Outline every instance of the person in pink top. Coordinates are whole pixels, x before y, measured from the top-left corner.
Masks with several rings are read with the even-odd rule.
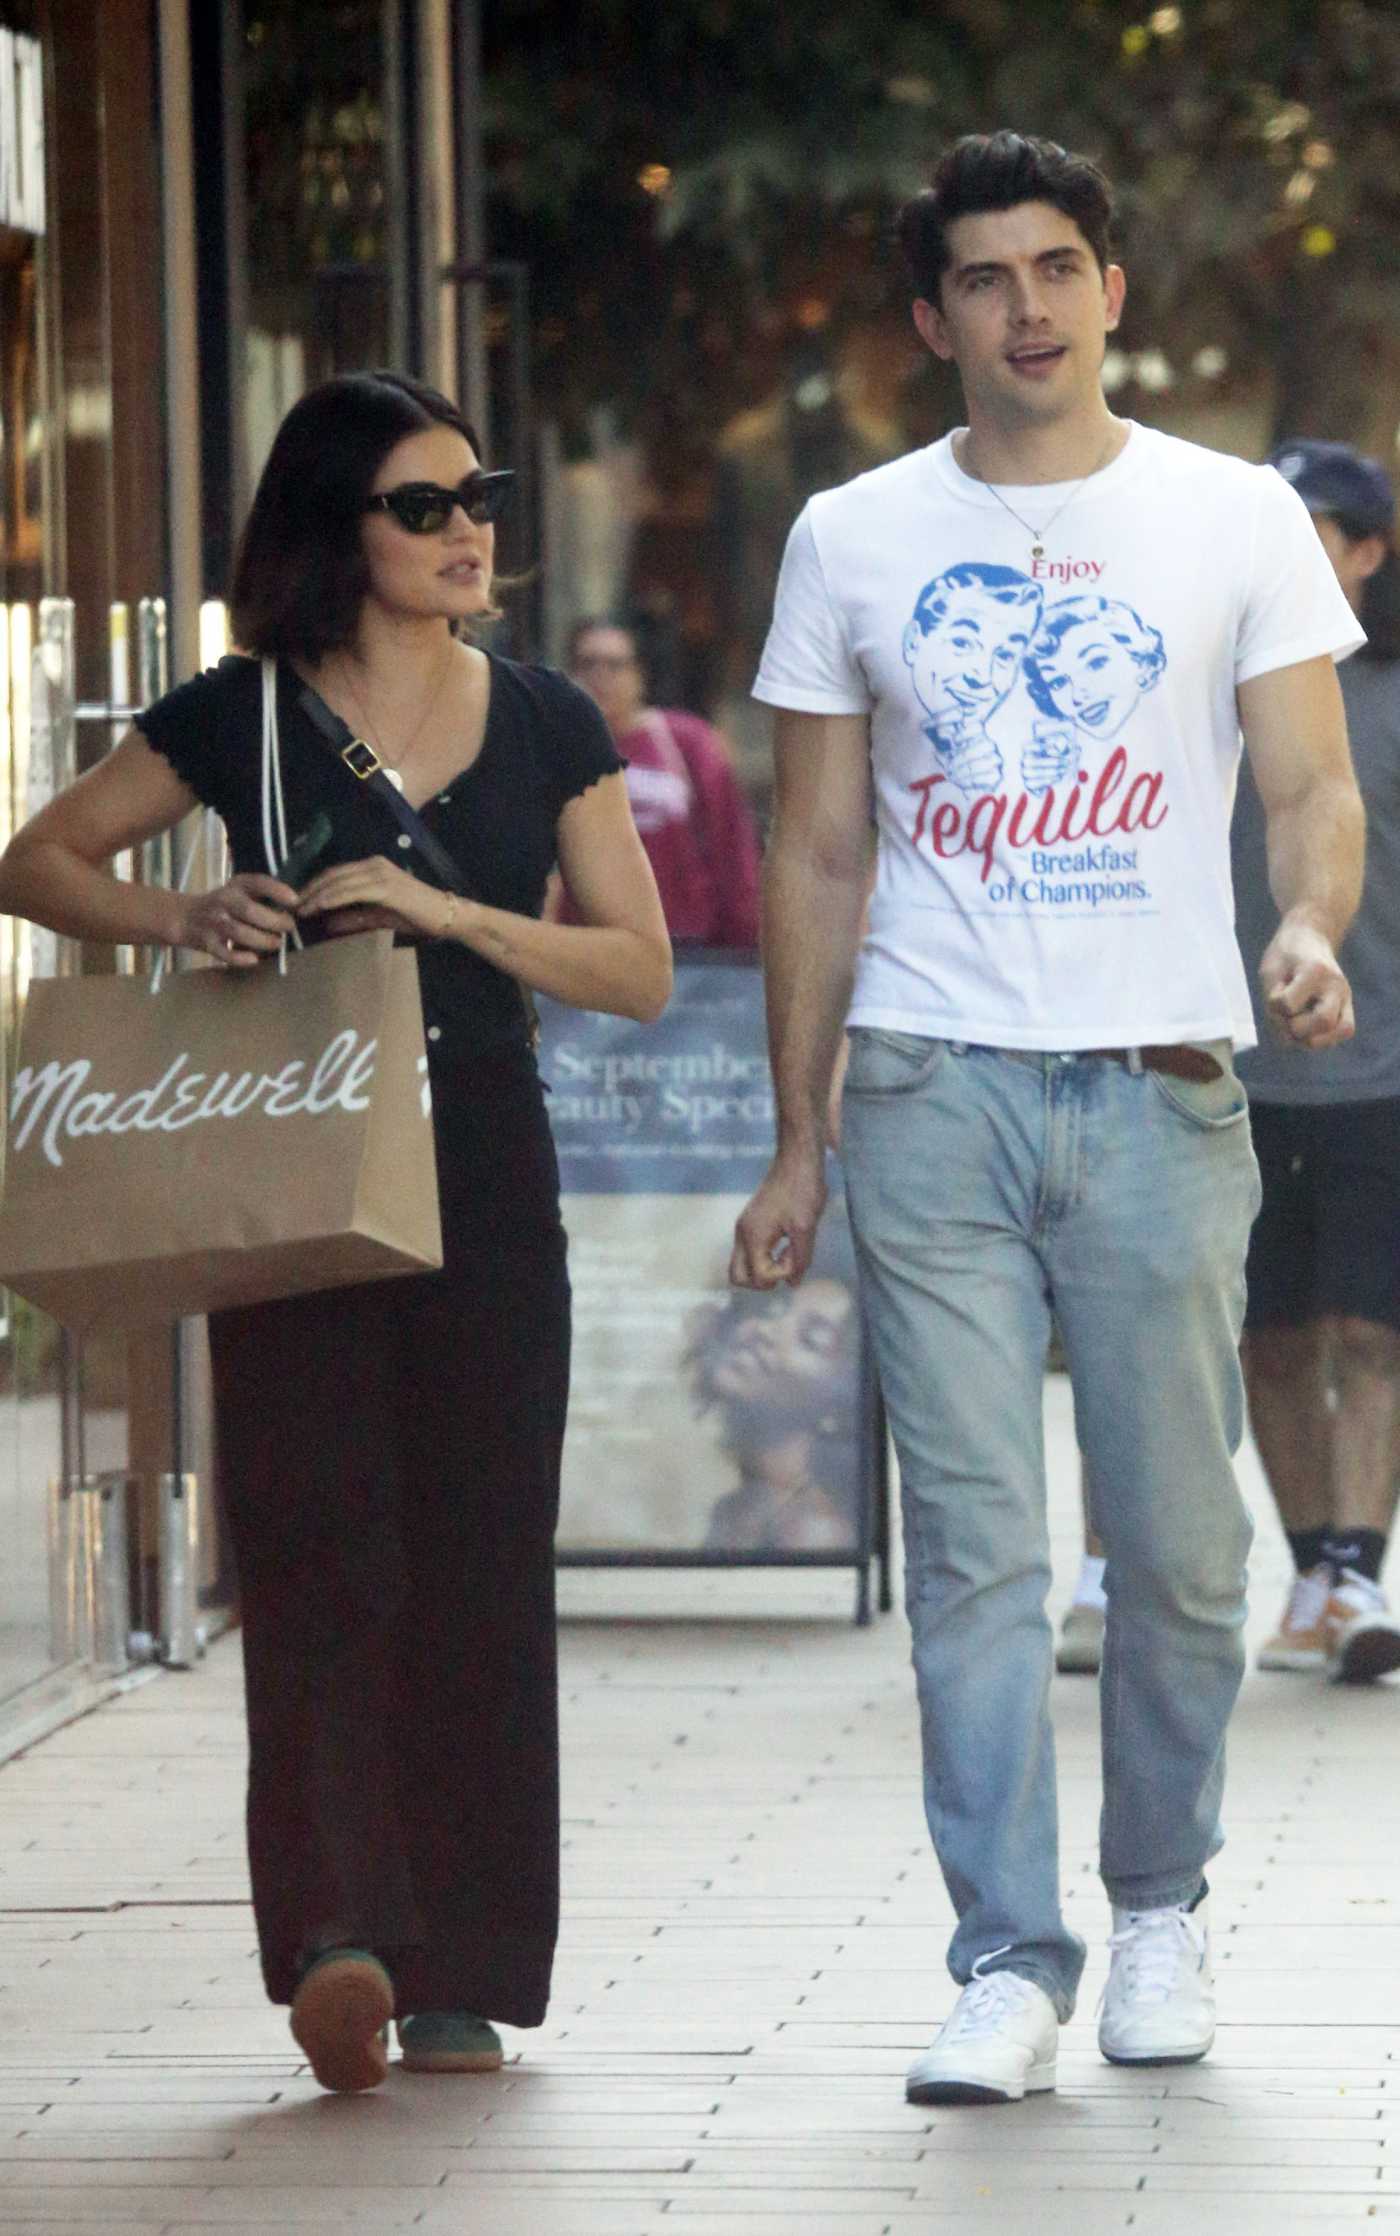
[[[629,627],[600,618],[578,622],[569,641],[568,666],[572,677],[597,701],[626,765],[626,783],[633,815],[657,882],[669,931],[675,943],[744,949],[758,947],[760,847],[755,823],[721,734],[696,714],[649,706],[637,639]]]

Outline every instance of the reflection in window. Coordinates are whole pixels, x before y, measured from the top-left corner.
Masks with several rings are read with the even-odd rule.
[[[388,362],[390,353],[386,231],[388,165],[383,87],[386,61],[382,11],[351,0],[307,8],[304,0],[244,0],[245,145],[252,230],[248,245],[249,322],[246,402],[250,475],[257,479],[281,416],[309,386],[336,373]]]
[[[37,596],[42,586],[43,542],[43,499],[46,429],[43,407],[42,340],[39,312],[39,245],[33,238],[0,230],[0,587],[10,594]]]

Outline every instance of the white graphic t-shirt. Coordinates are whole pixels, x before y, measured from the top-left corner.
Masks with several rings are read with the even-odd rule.
[[[879,847],[877,879],[849,1022],[1009,1047],[1069,1049],[1255,1037],[1248,990],[1234,934],[1228,832],[1240,748],[1236,685],[1324,653],[1340,658],[1364,640],[1300,499],[1277,473],[1133,424],[1119,457],[1083,484],[1002,488],[1008,504],[1045,537],[1038,540],[953,459],[951,438],[812,498],[790,533],[755,697],[779,708],[870,717]]]

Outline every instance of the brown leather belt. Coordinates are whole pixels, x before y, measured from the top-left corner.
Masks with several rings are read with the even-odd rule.
[[[1206,1083],[1222,1076],[1222,1066],[1207,1051],[1191,1044],[1142,1045],[1136,1053],[1144,1069],[1162,1072],[1188,1080]],[[1084,1049],[1080,1054],[1130,1064],[1132,1052],[1123,1048]]]

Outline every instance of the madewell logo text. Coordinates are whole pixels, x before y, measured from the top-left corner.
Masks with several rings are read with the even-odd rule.
[[[88,1089],[93,1067],[88,1058],[19,1069],[10,1100],[10,1150],[21,1153],[37,1133],[47,1162],[56,1167],[64,1163],[61,1143],[99,1134],[122,1135],[132,1131],[177,1133],[204,1122],[237,1118],[255,1109],[271,1119],[368,1110],[377,1054],[378,1040],[363,1041],[348,1027],[333,1038],[315,1061],[292,1059],[276,1073],[191,1072],[189,1054],[178,1054],[155,1083],[121,1095]]]

